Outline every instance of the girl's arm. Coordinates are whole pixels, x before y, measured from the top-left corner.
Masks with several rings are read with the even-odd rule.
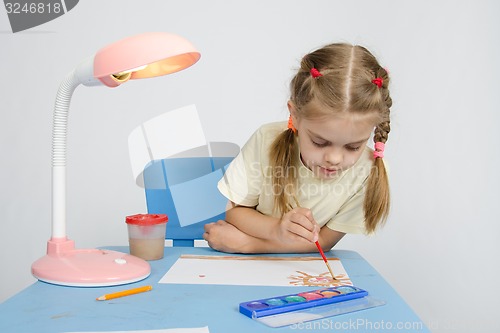
[[[330,250],[344,235],[325,226],[319,232],[319,227],[313,218],[310,210],[303,208],[296,208],[284,215],[281,219],[267,216],[250,207],[236,206],[226,212],[226,221],[220,221],[206,225],[204,237],[212,248],[223,252],[242,253],[290,253],[317,252],[314,242],[317,239],[324,250]]]
[[[254,237],[266,240],[280,240],[285,243],[292,242],[302,242],[305,240],[312,242],[316,241],[318,237],[319,227],[313,217],[309,209],[301,208],[297,208],[283,215],[281,219],[265,215],[256,210],[255,208],[242,206],[232,206],[234,207],[226,212],[226,222],[230,223],[243,232]]]

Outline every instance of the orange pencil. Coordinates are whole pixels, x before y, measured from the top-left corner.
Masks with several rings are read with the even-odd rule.
[[[144,286],[128,290],[126,290],[109,294],[106,294],[97,298],[95,299],[99,301],[114,299],[115,298],[117,298],[122,297],[139,293],[146,292],[152,290],[152,286],[148,285],[150,286]]]

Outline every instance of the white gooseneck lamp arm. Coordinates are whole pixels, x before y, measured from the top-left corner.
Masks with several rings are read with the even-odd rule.
[[[52,148],[52,241],[62,244],[66,237],[66,157],[67,129],[69,108],[74,90],[81,84],[88,86],[93,86],[104,85],[101,81],[93,77],[93,57],[85,61],[76,69],[69,74],[60,85],[56,98],[53,117]],[[49,249],[53,251],[56,249]]]

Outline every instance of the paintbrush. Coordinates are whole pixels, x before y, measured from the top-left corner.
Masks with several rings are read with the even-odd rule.
[[[325,255],[318,241],[315,242],[315,243],[326,265],[330,273],[333,280],[337,280],[336,279],[334,276],[333,272]]]
[[[315,244],[319,251],[319,252],[323,259],[330,273],[333,280],[337,280],[334,276],[333,272],[325,255],[318,241],[316,241]],[[295,205],[298,207],[300,207],[298,200],[295,195],[292,195],[293,200],[295,201]],[[293,208],[290,204],[291,209],[293,209]]]

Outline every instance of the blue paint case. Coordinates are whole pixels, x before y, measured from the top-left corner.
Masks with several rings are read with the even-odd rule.
[[[333,287],[280,296],[244,302],[239,304],[239,311],[246,316],[252,318],[257,318],[285,313],[300,310],[308,309],[320,306],[343,302],[368,296],[368,292],[362,289],[352,286],[338,286]]]

